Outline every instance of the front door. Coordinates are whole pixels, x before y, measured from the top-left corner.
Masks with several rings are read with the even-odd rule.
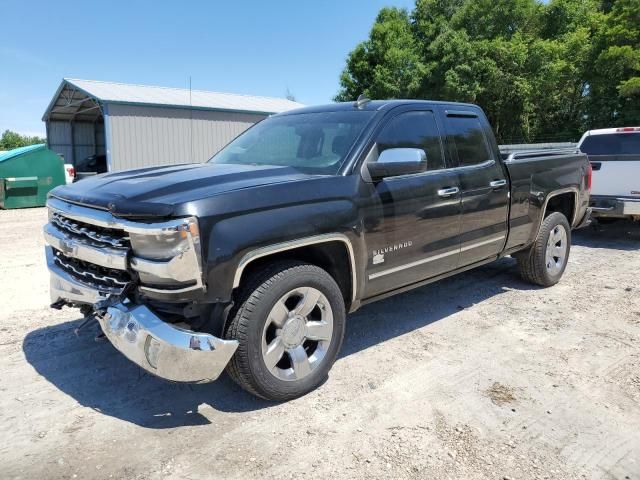
[[[439,126],[434,112],[429,110],[414,110],[402,112],[390,119],[377,136],[375,147],[378,155],[387,148],[422,148],[427,154],[427,172],[388,178],[365,186],[368,190],[363,194],[369,203],[364,209],[364,224],[368,258],[366,273],[366,296],[370,297],[450,271],[457,267],[459,254],[460,191],[457,173],[449,169],[441,139]],[[375,156],[367,161],[378,160]]]
[[[489,128],[487,122],[483,122],[474,110],[464,111],[445,111],[446,127],[452,154],[457,156],[462,208],[460,239],[460,266],[464,266],[496,256],[503,250],[506,240],[509,203],[509,185],[506,172],[490,145],[485,128]]]

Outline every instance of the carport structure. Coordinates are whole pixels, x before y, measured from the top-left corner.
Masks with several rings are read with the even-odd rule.
[[[85,91],[77,85],[70,79],[64,79],[48,107],[43,117],[46,127],[47,140],[49,148],[62,155],[67,163],[74,163],[90,155],[97,154],[105,154],[105,125],[102,105],[99,99]]]
[[[106,154],[108,170],[113,171],[150,166],[206,161],[237,135],[269,115],[300,107],[303,105],[283,98],[263,97],[185,89],[64,78],[42,117],[46,125],[48,147],[63,156],[66,162],[74,164],[91,155]]]

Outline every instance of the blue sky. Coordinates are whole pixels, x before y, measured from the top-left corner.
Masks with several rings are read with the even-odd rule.
[[[9,129],[28,134],[44,134],[45,129],[41,117],[62,78],[70,77],[178,87],[187,87],[189,75],[194,89],[283,97],[288,87],[300,102],[308,104],[328,103],[338,90],[338,79],[348,53],[358,42],[365,39],[379,9],[388,5],[412,8],[413,0],[274,0],[194,1],[170,2],[129,0],[91,2],[65,1],[0,0],[3,19],[0,46],[0,132]]]

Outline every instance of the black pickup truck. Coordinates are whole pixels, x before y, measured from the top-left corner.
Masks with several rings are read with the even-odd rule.
[[[502,157],[489,124],[481,109],[475,105],[425,101],[362,101],[299,109],[270,117],[242,134],[205,164],[188,164],[105,174],[53,190],[48,201],[49,221],[44,229],[53,307],[76,306],[89,318],[97,318],[104,334],[120,352],[149,372],[173,381],[204,382],[215,380],[225,369],[243,388],[264,399],[285,400],[304,394],[322,383],[340,351],[347,314],[366,304],[510,255],[516,258],[524,279],[548,287],[559,281],[567,265],[572,230],[588,222],[590,167],[585,155],[576,151],[527,152]]]

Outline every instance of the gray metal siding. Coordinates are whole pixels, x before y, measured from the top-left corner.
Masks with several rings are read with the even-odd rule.
[[[73,159],[71,136],[71,127],[69,122],[48,121],[47,135],[48,147],[55,152],[64,156],[65,162],[72,163]]]
[[[75,147],[74,154],[76,162],[89,156],[94,154],[95,148],[95,140],[94,123],[74,123],[73,127],[74,143]]]
[[[236,136],[265,117],[264,115],[157,107],[108,104],[109,139],[111,170],[115,171],[157,165],[204,162]]]
[[[49,148],[55,152],[64,156],[66,163],[71,163],[75,164],[81,160],[95,153],[104,153],[105,147],[104,127],[102,123],[84,122],[76,122],[72,123],[65,121],[49,121],[47,129],[47,139]]]

